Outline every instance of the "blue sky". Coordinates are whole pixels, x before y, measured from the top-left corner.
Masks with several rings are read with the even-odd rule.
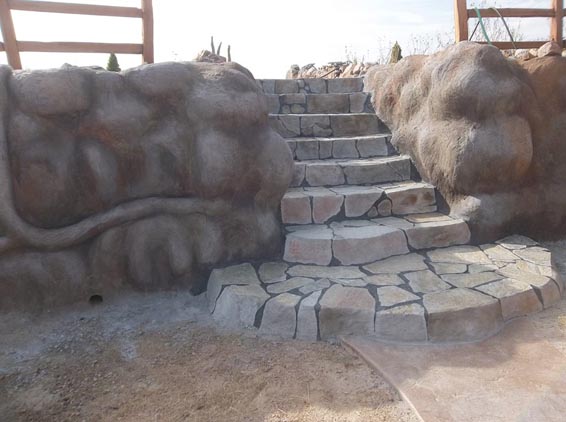
[[[291,64],[324,63],[354,57],[368,61],[376,61],[386,55],[392,43],[398,40],[407,55],[428,46],[431,51],[436,47],[436,37],[441,36],[445,41],[453,37],[453,0],[246,0],[219,0],[209,1],[177,0],[154,0],[155,18],[155,40],[156,60],[192,60],[201,49],[209,48],[211,35],[225,46],[231,43],[233,59],[247,67],[258,77],[283,77]],[[136,19],[109,18],[13,12],[18,40],[128,42],[140,42],[141,23]],[[57,67],[66,62],[79,65],[105,64],[107,55],[57,54],[23,53],[22,59],[25,68]],[[521,28],[528,36],[545,37],[549,29],[548,20],[522,21]],[[550,0],[497,0],[500,6],[548,7]],[[139,0],[75,0],[73,2],[138,6]],[[140,57],[123,55],[118,57],[123,68],[134,66],[140,63]],[[0,52],[0,62],[6,63],[5,55]]]

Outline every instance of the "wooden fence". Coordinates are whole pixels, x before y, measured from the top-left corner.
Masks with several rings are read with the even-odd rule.
[[[551,18],[551,28],[550,39],[566,47],[563,37],[563,20],[566,13],[566,9],[564,9],[564,0],[552,0],[551,8],[547,9],[537,8],[500,8],[496,11],[492,9],[479,9],[482,18],[500,18],[499,14],[504,18]],[[477,14],[475,9],[468,9],[467,0],[454,0],[455,4],[455,15],[456,37],[456,42],[468,40],[469,35],[468,22],[470,18],[477,18]],[[498,41],[492,41],[493,45],[502,49],[511,49],[515,48],[524,49],[536,48],[540,47],[548,41],[515,41],[515,47],[511,41]]]
[[[0,44],[0,51],[6,51],[9,65],[15,69],[22,69],[20,52],[62,52],[85,53],[141,54],[145,63],[154,63],[153,28],[153,13],[152,0],[141,0],[141,8],[57,2],[29,0],[0,0],[0,24],[4,42]],[[22,41],[17,40],[11,12],[13,10],[53,13],[136,18],[141,18],[143,23],[142,44],[114,43],[74,42],[56,42]]]

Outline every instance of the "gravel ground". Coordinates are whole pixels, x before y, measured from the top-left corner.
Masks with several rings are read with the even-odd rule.
[[[244,421],[248,422],[300,421],[317,422],[418,421],[417,417],[390,386],[358,358],[337,345],[291,341],[281,342],[258,338],[251,332],[237,334],[218,331],[210,321],[203,296],[194,298],[187,293],[156,293],[147,295],[125,293],[96,305],[79,305],[41,314],[12,314],[0,316],[0,419],[7,421]]]

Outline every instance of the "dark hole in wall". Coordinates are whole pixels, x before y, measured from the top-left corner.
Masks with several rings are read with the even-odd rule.
[[[103,302],[103,297],[100,295],[97,294],[93,295],[89,298],[89,302],[91,305],[95,305],[99,304]]]

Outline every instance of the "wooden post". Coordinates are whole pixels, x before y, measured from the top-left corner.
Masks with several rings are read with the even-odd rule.
[[[9,65],[14,69],[21,69],[22,67],[17,41],[10,8],[7,0],[0,0],[0,24],[3,37],[5,50],[7,55]]]
[[[142,0],[142,8],[143,14],[142,18],[143,26],[143,63],[154,63],[154,36],[153,13],[152,0]]]
[[[456,42],[467,41],[469,36],[468,31],[468,21],[467,4],[467,0],[454,0],[455,16]]]
[[[552,6],[556,15],[552,18],[551,27],[551,40],[556,42],[563,46],[563,28],[564,8],[564,4],[563,0],[552,0]]]

